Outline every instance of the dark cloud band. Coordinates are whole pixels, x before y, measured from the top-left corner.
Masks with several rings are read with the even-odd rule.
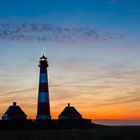
[[[89,41],[93,42],[98,41],[103,41],[115,39],[120,39],[124,38],[124,35],[121,35],[116,33],[104,32],[100,32],[96,29],[87,27],[67,27],[55,26],[47,24],[35,24],[37,23],[29,24],[24,23],[22,24],[0,24],[0,40],[17,41],[24,41],[28,42],[32,41],[41,42],[71,42],[76,41],[74,42],[84,41],[82,42]]]

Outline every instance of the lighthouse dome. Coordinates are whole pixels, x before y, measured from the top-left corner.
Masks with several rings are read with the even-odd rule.
[[[43,53],[43,56],[39,59],[42,60],[47,60],[47,59],[44,55]]]

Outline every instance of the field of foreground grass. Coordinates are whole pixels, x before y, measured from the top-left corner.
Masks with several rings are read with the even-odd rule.
[[[130,127],[104,127],[88,129],[55,129],[37,130],[0,130],[0,140],[140,140],[140,126],[132,126]]]

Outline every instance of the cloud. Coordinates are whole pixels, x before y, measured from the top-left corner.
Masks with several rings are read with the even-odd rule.
[[[18,94],[16,93],[21,93],[35,90],[36,89],[38,88],[30,88],[28,89],[24,89],[13,91],[8,92],[3,94],[0,94],[1,98],[3,96],[16,95]]]
[[[123,95],[119,96],[119,94],[118,92],[118,96],[112,97],[109,99],[103,100],[102,103],[98,103],[93,106],[101,106],[116,105],[122,104],[133,103],[140,102],[140,94],[139,93],[140,89],[135,89],[132,91],[125,91],[127,92]]]
[[[68,27],[56,26],[48,24],[26,23],[19,23],[13,24],[5,23],[1,23],[0,26],[0,40],[16,41],[37,42],[78,42],[80,41],[85,42],[89,41],[93,42],[104,41],[115,39],[120,39],[124,38],[124,35],[118,34],[119,33],[103,32],[96,30],[98,29],[87,27]]]

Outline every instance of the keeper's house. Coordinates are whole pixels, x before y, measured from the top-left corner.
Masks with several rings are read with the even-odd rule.
[[[82,119],[82,115],[72,106],[71,107],[70,103],[67,104],[69,105],[65,107],[63,111],[62,111],[58,117],[60,120],[77,120],[77,119],[81,120]]]
[[[17,106],[15,101],[14,103],[13,101],[13,105],[9,106],[9,107],[2,117],[2,120],[27,120],[27,116],[20,107],[21,106]]]

